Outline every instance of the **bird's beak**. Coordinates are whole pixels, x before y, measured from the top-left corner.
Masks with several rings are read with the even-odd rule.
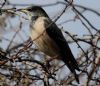
[[[26,14],[27,16],[28,12],[27,9],[20,9],[16,11],[19,11]]]
[[[29,20],[30,20],[33,15],[33,14],[26,9],[20,9],[17,11],[19,11],[26,14],[28,16]]]

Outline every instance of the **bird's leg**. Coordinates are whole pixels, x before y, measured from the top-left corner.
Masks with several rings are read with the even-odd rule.
[[[59,59],[59,56],[57,54],[56,56],[48,58],[47,60],[46,58],[46,67],[49,69],[51,67],[50,62],[56,59]]]
[[[46,60],[46,62],[50,62],[56,59],[60,59],[60,56],[58,55],[55,56],[50,58]]]

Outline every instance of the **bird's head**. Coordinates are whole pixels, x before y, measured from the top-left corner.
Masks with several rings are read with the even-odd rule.
[[[39,17],[48,17],[47,13],[44,11],[44,9],[39,6],[31,6],[33,7],[29,7],[25,9],[21,9],[20,11],[26,14],[27,16],[28,14],[29,19],[34,20],[35,20]]]

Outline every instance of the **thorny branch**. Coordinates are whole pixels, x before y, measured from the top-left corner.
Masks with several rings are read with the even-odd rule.
[[[58,77],[63,73],[58,71],[65,69],[63,64],[59,64],[58,60],[54,59],[52,60],[48,60],[49,57],[45,55],[36,49],[36,47],[32,46],[32,40],[30,39],[28,40],[24,43],[22,43],[12,46],[14,40],[20,31],[21,31],[22,27],[19,27],[19,29],[15,31],[15,33],[11,40],[8,40],[9,42],[8,48],[5,50],[4,51],[0,45],[0,77],[2,77],[2,79],[0,79],[0,83],[4,86],[4,83],[2,82],[6,82],[7,85],[8,84],[7,81],[13,80],[9,84],[13,83],[14,81],[17,86],[20,85],[28,86],[32,84],[36,85],[42,82],[44,85],[45,86],[52,86],[71,85],[76,85],[75,80],[72,74],[68,74],[62,78]],[[82,77],[88,78],[87,79],[85,85],[88,86],[91,84],[91,80],[93,82],[92,84],[96,85],[100,85],[100,45],[99,47],[100,41],[100,33],[99,29],[92,25],[91,21],[90,21],[85,17],[83,13],[87,11],[93,12],[94,13],[98,16],[100,17],[100,13],[90,8],[79,5],[72,3],[75,1],[73,0],[65,0],[65,2],[58,1],[55,3],[51,4],[41,5],[43,7],[54,6],[59,4],[63,4],[65,7],[60,14],[61,15],[57,15],[57,18],[53,21],[55,22],[61,18],[66,11],[67,9],[72,8],[72,10],[75,14],[76,15],[72,19],[68,21],[66,20],[59,25],[62,25],[63,23],[72,22],[70,21],[80,20],[80,21],[85,28],[89,33],[90,34],[86,34],[82,37],[77,36],[79,35],[73,35],[67,31],[64,29],[66,28],[60,29],[64,32],[72,39],[67,41],[70,43],[75,43],[81,51],[77,57],[77,59],[81,72],[79,73],[80,81]],[[20,18],[20,14],[18,14],[15,8],[17,6],[19,6],[19,4],[13,4],[9,3],[8,5],[10,5],[14,7],[10,9],[3,9],[3,7],[7,5],[6,4],[7,1],[5,0],[3,4],[1,4],[0,11],[2,14],[9,13],[14,14],[12,15],[19,16]],[[80,42],[84,43],[89,45],[87,49],[83,49],[81,46]],[[83,10],[82,12],[81,12],[77,9],[79,8]],[[27,6],[29,4],[23,4],[23,6]],[[28,19],[22,16],[26,21]],[[96,31],[94,32],[96,33],[92,33],[92,30]],[[33,4],[31,5],[35,5],[37,4]],[[21,20],[21,24],[23,23]],[[48,28],[51,24],[48,26],[47,26]],[[21,3],[20,6],[22,6]],[[2,72],[5,71],[7,72]]]

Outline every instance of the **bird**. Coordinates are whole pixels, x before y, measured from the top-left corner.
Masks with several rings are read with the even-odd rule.
[[[28,17],[30,21],[30,36],[33,41],[33,42],[37,47],[40,51],[49,56],[52,57],[58,56],[59,59],[62,60],[69,69],[74,75],[74,76],[78,84],[79,82],[79,78],[77,72],[76,74],[76,70],[80,71],[79,66],[73,55],[71,50],[61,30],[62,29],[59,29],[55,22],[53,22],[45,11],[41,6],[30,6],[32,7],[28,7],[25,9],[20,10],[29,16]]]

